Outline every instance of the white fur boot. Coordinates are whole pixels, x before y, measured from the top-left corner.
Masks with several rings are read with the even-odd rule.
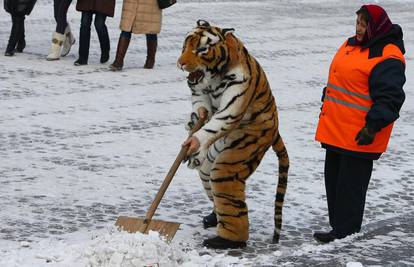
[[[64,35],[56,32],[54,32],[52,36],[52,43],[50,51],[47,57],[48,62],[49,61],[54,60],[58,60],[60,57],[62,45],[64,41],[65,37]]]
[[[65,41],[64,39],[61,55],[62,57],[66,56],[70,51],[71,47],[75,42],[75,38],[72,33],[70,27],[68,23],[65,29]]]

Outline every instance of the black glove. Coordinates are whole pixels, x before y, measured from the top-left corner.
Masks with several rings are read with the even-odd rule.
[[[360,145],[368,145],[373,143],[376,133],[374,130],[370,129],[365,126],[359,131],[355,138],[355,141],[357,141],[357,144]]]

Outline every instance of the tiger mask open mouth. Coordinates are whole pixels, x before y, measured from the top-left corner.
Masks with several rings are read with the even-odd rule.
[[[189,73],[189,75],[187,77],[188,83],[191,84],[198,84],[205,76],[205,75],[204,71],[200,70],[196,70],[194,71]]]

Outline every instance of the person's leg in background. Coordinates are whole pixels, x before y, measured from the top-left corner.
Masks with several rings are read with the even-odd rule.
[[[25,47],[26,47],[25,36],[25,15],[22,15],[20,18],[19,22],[18,33],[18,39],[16,48],[16,52],[21,53],[22,53]]]
[[[110,46],[110,42],[107,28],[105,23],[106,21],[107,16],[101,13],[97,12],[96,11],[94,25],[99,39],[101,51],[100,63],[104,63],[108,61],[109,59]]]
[[[62,57],[66,56],[69,53],[72,46],[75,42],[75,38],[71,31],[70,25],[67,21],[67,13],[72,0],[63,0],[61,4],[59,9],[59,13],[61,18],[61,28],[64,24],[65,25],[64,30],[65,39],[63,43],[61,54]],[[59,31],[63,30],[59,27]]]
[[[147,54],[146,61],[144,67],[144,68],[148,69],[152,69],[154,67],[155,61],[155,57],[157,49],[157,34],[146,34]]]
[[[90,43],[90,37],[91,25],[93,17],[93,13],[90,11],[83,11],[82,13],[79,40],[79,57],[74,63],[75,66],[86,65],[88,62],[89,51]]]
[[[128,48],[130,41],[132,33],[128,32],[122,31],[119,38],[118,43],[115,61],[110,65],[110,70],[114,71],[118,71],[122,70],[124,62],[124,58]]]
[[[70,28],[67,22],[67,11],[69,7],[72,0],[54,0],[54,16],[56,23],[56,30],[52,36],[52,43],[50,51],[48,57],[47,55],[47,60],[55,60],[59,59],[61,55],[64,56],[69,52],[71,46],[74,42],[73,36],[70,32]],[[61,47],[64,46],[64,48]]]
[[[20,32],[21,24],[24,20],[24,15],[23,17],[19,16],[12,15],[12,26],[10,36],[9,38],[7,47],[5,52],[5,56],[13,56],[16,51],[16,46],[19,40],[20,35],[19,37]]]

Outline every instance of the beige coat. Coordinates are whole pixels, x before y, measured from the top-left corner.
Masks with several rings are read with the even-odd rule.
[[[157,0],[123,0],[122,16],[121,17],[120,28],[122,31],[131,32],[135,34],[146,34],[150,33],[155,34],[161,32],[162,17],[162,13],[158,6]]]

